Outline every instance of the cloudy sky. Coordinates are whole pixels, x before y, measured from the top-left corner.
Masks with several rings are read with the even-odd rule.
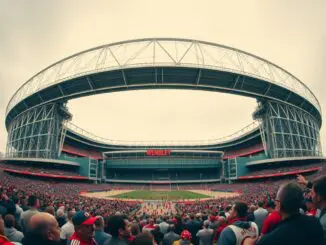
[[[29,0],[25,1],[0,0],[0,151],[5,151],[6,131],[4,124],[5,109],[9,100],[18,87],[36,73],[47,66],[69,55],[99,45],[124,40],[148,37],[170,37],[191,38],[228,45],[258,55],[279,65],[294,74],[308,85],[320,101],[325,116],[326,108],[326,26],[326,0],[296,0],[218,1],[164,0],[160,1],[150,0],[62,1]],[[226,94],[192,91],[155,91],[122,92],[88,97],[69,102],[69,107],[74,116],[72,122],[100,136],[114,139],[129,140],[194,140],[218,138],[232,133],[252,122],[251,114],[256,106],[255,100]],[[321,131],[324,152],[326,149],[326,126]]]

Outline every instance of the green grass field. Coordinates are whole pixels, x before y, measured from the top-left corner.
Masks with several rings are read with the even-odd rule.
[[[116,195],[110,197],[125,199],[132,199],[153,200],[163,200],[161,199],[168,200],[173,200],[192,199],[209,198],[210,196],[202,194],[195,193],[188,191],[145,191],[139,190],[141,191],[130,191],[132,192]]]

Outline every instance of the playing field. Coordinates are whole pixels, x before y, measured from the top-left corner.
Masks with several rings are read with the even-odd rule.
[[[176,200],[189,199],[193,199],[210,198],[210,196],[204,194],[196,193],[189,191],[144,191],[140,190],[138,191],[131,191],[126,193],[122,193],[117,195],[111,196],[109,196],[115,198],[132,199],[153,200]]]

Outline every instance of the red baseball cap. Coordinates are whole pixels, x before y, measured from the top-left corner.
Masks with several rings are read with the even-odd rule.
[[[72,221],[74,225],[93,225],[97,219],[97,217],[91,217],[89,213],[81,211],[79,211],[72,217]]]

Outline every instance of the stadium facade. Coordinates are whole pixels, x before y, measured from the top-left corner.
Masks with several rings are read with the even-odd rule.
[[[218,44],[188,39],[154,38],[127,41],[110,44],[84,51],[61,60],[39,72],[20,87],[10,101],[7,108],[5,121],[8,135],[5,163],[53,165],[60,169],[73,168],[86,179],[98,182],[131,183],[193,183],[234,181],[248,178],[249,172],[264,168],[269,168],[281,164],[292,166],[323,161],[319,132],[322,124],[321,108],[317,99],[308,87],[296,77],[273,63],[243,51]],[[141,89],[187,89],[220,92],[255,98],[257,102],[257,109],[252,113],[254,122],[246,127],[227,137],[202,141],[131,142],[105,139],[94,135],[71,123],[72,114],[65,104],[71,99],[97,94]]]

